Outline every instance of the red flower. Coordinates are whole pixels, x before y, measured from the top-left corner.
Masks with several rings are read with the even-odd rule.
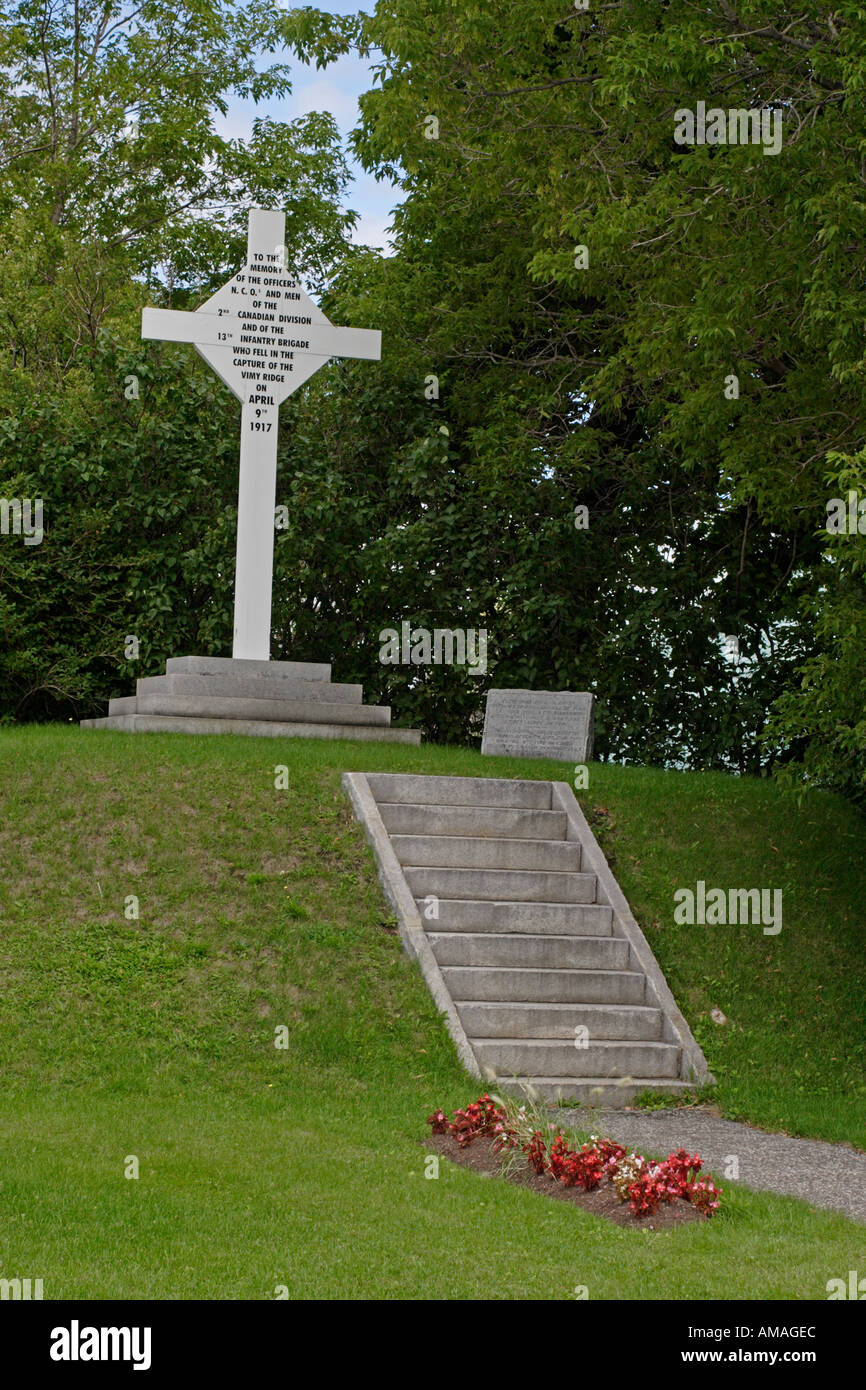
[[[641,1218],[656,1211],[661,1203],[680,1199],[689,1201],[707,1217],[718,1210],[721,1194],[711,1179],[696,1180],[702,1166],[702,1159],[682,1148],[670,1154],[664,1162],[652,1165],[614,1141],[596,1139],[575,1152],[560,1133],[556,1134],[547,1150],[543,1134],[536,1130],[522,1148],[530,1167],[538,1174],[545,1172],[565,1186],[579,1186],[590,1192],[605,1178],[616,1187],[623,1201],[629,1200],[634,1217]],[[493,1138],[495,1150],[512,1149],[521,1144],[517,1134],[509,1125],[505,1111],[486,1093],[473,1103],[454,1113],[450,1122],[440,1108],[427,1118],[434,1133],[451,1132],[462,1149],[480,1136]]]
[[[527,1156],[528,1162],[537,1174],[543,1174],[547,1167],[545,1143],[543,1137],[539,1131],[535,1131],[530,1141],[523,1147],[523,1151]]]
[[[495,1137],[502,1147],[510,1133],[507,1127],[505,1114],[486,1093],[464,1109],[454,1111],[452,1120],[448,1121],[441,1110],[434,1113],[427,1121],[433,1126],[433,1133],[439,1133],[449,1131],[456,1137],[459,1147],[466,1147],[475,1138],[480,1136]]]

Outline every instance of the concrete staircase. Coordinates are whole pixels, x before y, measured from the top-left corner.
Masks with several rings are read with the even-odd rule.
[[[361,685],[330,683],[331,665],[187,656],[167,660],[165,675],[137,679],[135,695],[110,700],[108,717],[81,721],[81,728],[206,734],[225,733],[279,737],[343,738],[420,744],[420,731],[390,728],[390,707],[363,706]]]
[[[544,1098],[624,1104],[642,1090],[682,1092],[707,1076],[706,1063],[567,783],[355,773],[342,779],[376,853],[381,881],[398,915],[405,944],[418,959],[467,1066],[480,1075],[493,1073],[501,1084],[530,1083]]]

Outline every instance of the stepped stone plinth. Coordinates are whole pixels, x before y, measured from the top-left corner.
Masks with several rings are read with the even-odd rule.
[[[363,705],[361,685],[331,683],[331,664],[323,664],[189,656],[167,660],[165,675],[137,679],[135,696],[110,699],[108,717],[80,721],[82,728],[119,730],[130,732],[176,732],[200,734],[233,733],[253,736],[339,738],[419,744],[420,731],[390,728],[390,707]]]

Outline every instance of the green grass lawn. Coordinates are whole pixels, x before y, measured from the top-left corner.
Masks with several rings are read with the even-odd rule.
[[[97,733],[55,727],[0,730],[0,1062],[3,1078],[0,1106],[0,1277],[42,1277],[46,1298],[272,1298],[280,1285],[293,1297],[567,1299],[583,1284],[592,1298],[824,1298],[827,1280],[866,1266],[866,1229],[828,1212],[725,1184],[723,1211],[712,1221],[659,1233],[617,1228],[573,1208],[442,1162],[438,1181],[424,1178],[424,1117],[440,1103],[449,1109],[475,1097],[418,972],[403,954],[376,881],[371,854],[340,790],[340,773],[350,768],[563,778],[564,764],[484,758],[470,751],[351,743]],[[580,797],[719,1081],[711,1096],[726,1114],[769,1127],[866,1145],[864,1066],[864,910],[857,891],[866,840],[862,821],[837,800],[818,796],[797,813],[771,785],[723,777],[592,766],[590,790]],[[783,887],[784,930],[672,926],[673,890],[701,879],[726,887]],[[290,790],[274,789],[276,764],[288,765]],[[123,915],[130,894],[139,900],[138,920]],[[140,1163],[137,1181],[123,1176],[132,1155]],[[729,1018],[724,1028],[708,1020],[713,1005]],[[273,1045],[279,1028],[288,1028],[288,1048]]]

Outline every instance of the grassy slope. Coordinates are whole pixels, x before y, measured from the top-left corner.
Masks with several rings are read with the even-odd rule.
[[[463,751],[309,742],[89,734],[73,729],[0,730],[3,782],[0,792],[0,1062],[2,1073],[0,1276],[43,1277],[46,1297],[270,1298],[281,1284],[294,1296],[566,1298],[584,1284],[592,1297],[824,1297],[825,1282],[865,1263],[866,1231],[834,1215],[728,1186],[724,1212],[710,1224],[657,1235],[618,1228],[512,1187],[443,1165],[438,1182],[424,1179],[423,1118],[435,1105],[457,1106],[473,1093],[419,977],[388,922],[368,851],[338,787],[342,769],[370,768],[494,775],[563,776],[563,765],[483,758]],[[610,811],[615,868],[718,1075],[722,1107],[759,1123],[863,1143],[863,915],[854,888],[864,829],[844,807],[825,799],[793,817],[770,787],[724,779],[598,767],[584,805]],[[785,927],[777,939],[744,929],[670,927],[672,891],[699,878],[729,886],[785,886]],[[732,1021],[720,1030],[701,1017],[715,1003]],[[291,790],[274,790],[276,763],[289,765]],[[123,918],[128,894],[140,898],[140,920]],[[140,1159],[139,1181],[123,1178],[127,1155]],[[274,1029],[289,1027],[289,1049],[274,1048]]]
[[[817,792],[798,809],[770,783],[710,773],[690,774],[633,768],[593,768],[594,787],[588,808],[604,806],[611,817],[595,818],[594,828],[613,863],[614,871],[717,1078],[714,1096],[726,1115],[771,1129],[866,1146],[866,906],[863,899],[863,864],[866,857],[866,823],[838,799]],[[700,878],[710,887],[783,889],[783,928],[778,935],[764,935],[761,926],[678,926],[673,923],[674,889],[695,886]],[[719,1027],[709,1017],[712,1007],[720,1009],[729,1022]]]

